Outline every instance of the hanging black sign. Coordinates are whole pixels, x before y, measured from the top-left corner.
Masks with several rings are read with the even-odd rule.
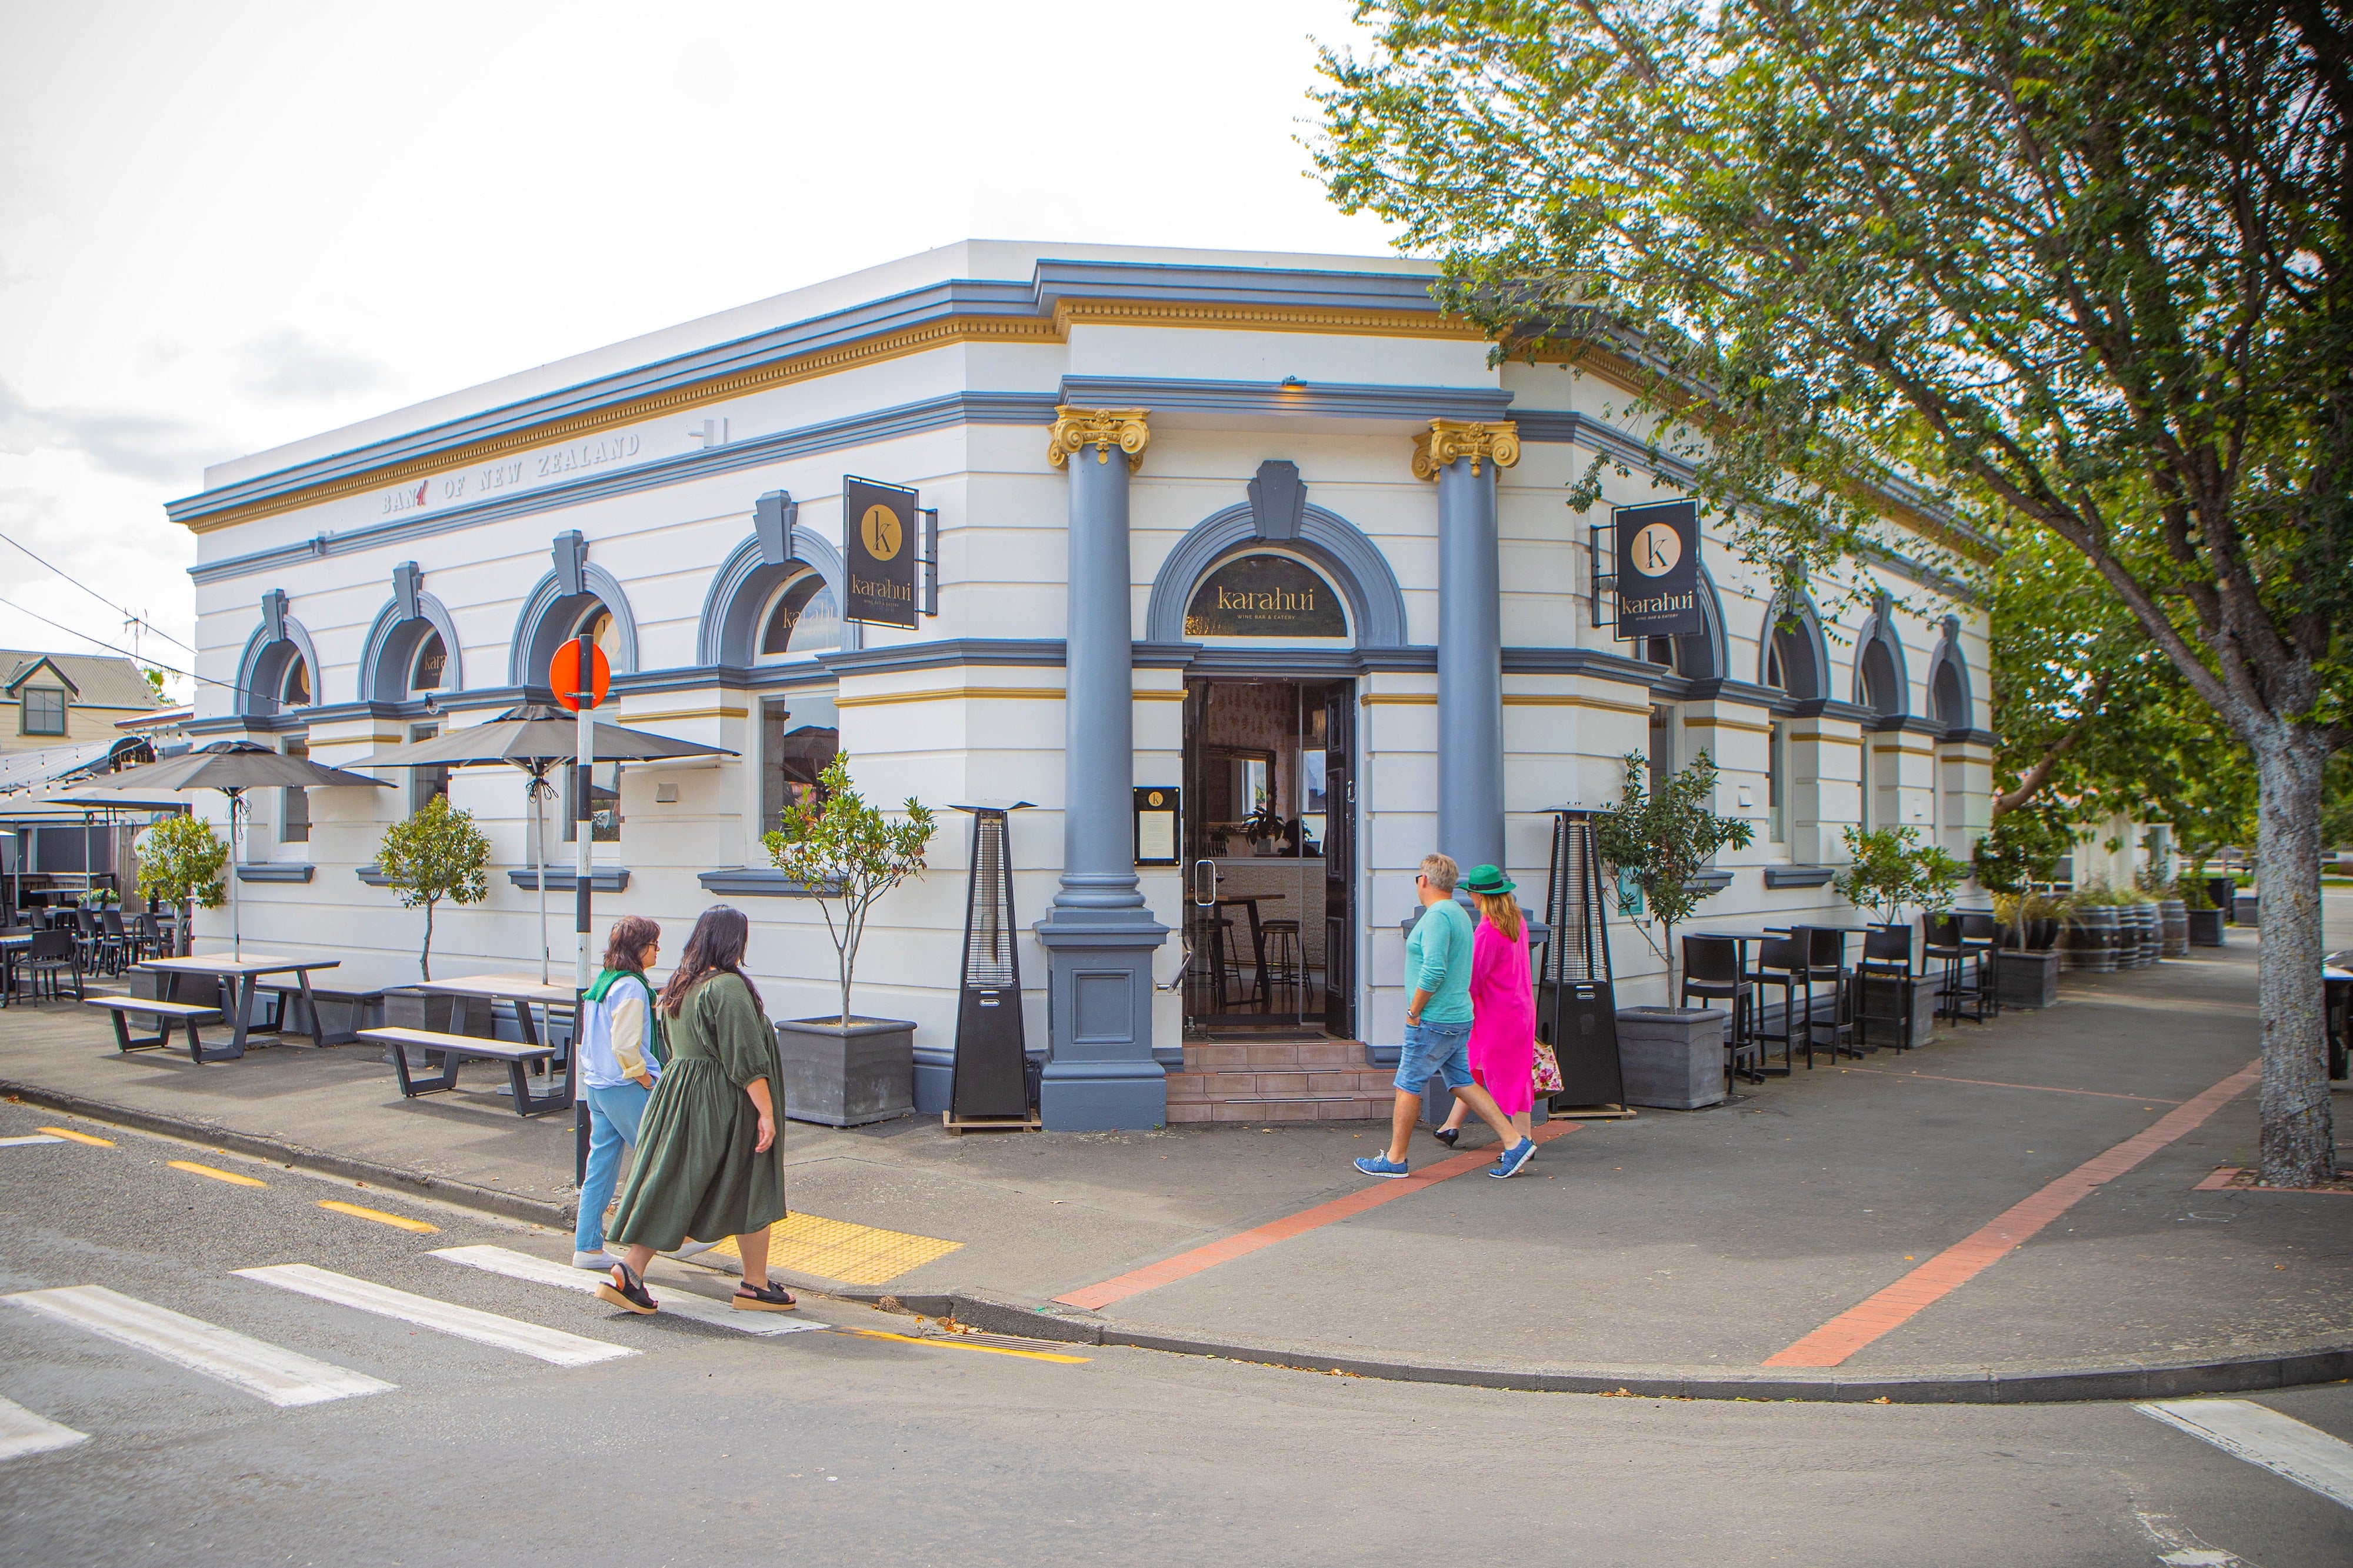
[[[844,619],[913,629],[919,624],[916,589],[919,571],[916,522],[919,494],[916,490],[845,476],[843,548],[848,580],[841,601]]]
[[[1618,616],[1616,634],[1618,640],[1703,634],[1705,628],[1699,600],[1700,533],[1695,502],[1678,501],[1614,509]]]

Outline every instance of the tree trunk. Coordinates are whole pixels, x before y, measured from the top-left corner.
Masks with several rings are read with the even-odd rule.
[[[2281,726],[2253,744],[2259,780],[2257,872],[2262,901],[2259,957],[2259,1004],[2262,1019],[2261,1179],[2270,1186],[2321,1185],[2336,1174],[2327,1066],[2323,972],[2324,948],[2318,869],[2322,786],[2327,748],[2318,738],[2294,727]]]
[[[434,910],[434,902],[429,900],[425,905],[426,916],[423,944],[420,953],[420,972],[422,979],[430,982],[429,955]]]

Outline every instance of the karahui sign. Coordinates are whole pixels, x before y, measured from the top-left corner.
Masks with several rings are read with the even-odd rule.
[[[1687,500],[1613,509],[1616,556],[1617,635],[1618,640],[1703,634],[1705,628],[1699,598],[1700,536],[1696,503]]]
[[[842,602],[844,619],[913,629],[918,626],[917,490],[845,476],[843,554],[848,580]]]

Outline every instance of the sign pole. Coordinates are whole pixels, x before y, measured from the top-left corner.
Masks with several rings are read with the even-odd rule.
[[[577,727],[575,789],[575,989],[584,993],[590,985],[593,828],[594,705],[596,700],[594,663],[596,644],[585,634],[577,640]]]

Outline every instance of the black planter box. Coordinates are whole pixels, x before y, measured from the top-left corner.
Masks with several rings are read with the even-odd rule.
[[[2062,957],[2057,951],[2001,951],[1996,958],[1997,994],[2002,1006],[2038,1009],[2052,1006],[2059,1000],[2058,983]]]
[[[914,1084],[913,1021],[858,1019],[846,1027],[836,1018],[777,1021],[776,1027],[785,1079],[785,1115],[792,1120],[836,1127],[862,1125],[912,1113]]]
[[[2194,947],[2221,947],[2225,945],[2223,928],[2224,915],[2220,908],[2188,910],[2188,933],[2189,944]]]

